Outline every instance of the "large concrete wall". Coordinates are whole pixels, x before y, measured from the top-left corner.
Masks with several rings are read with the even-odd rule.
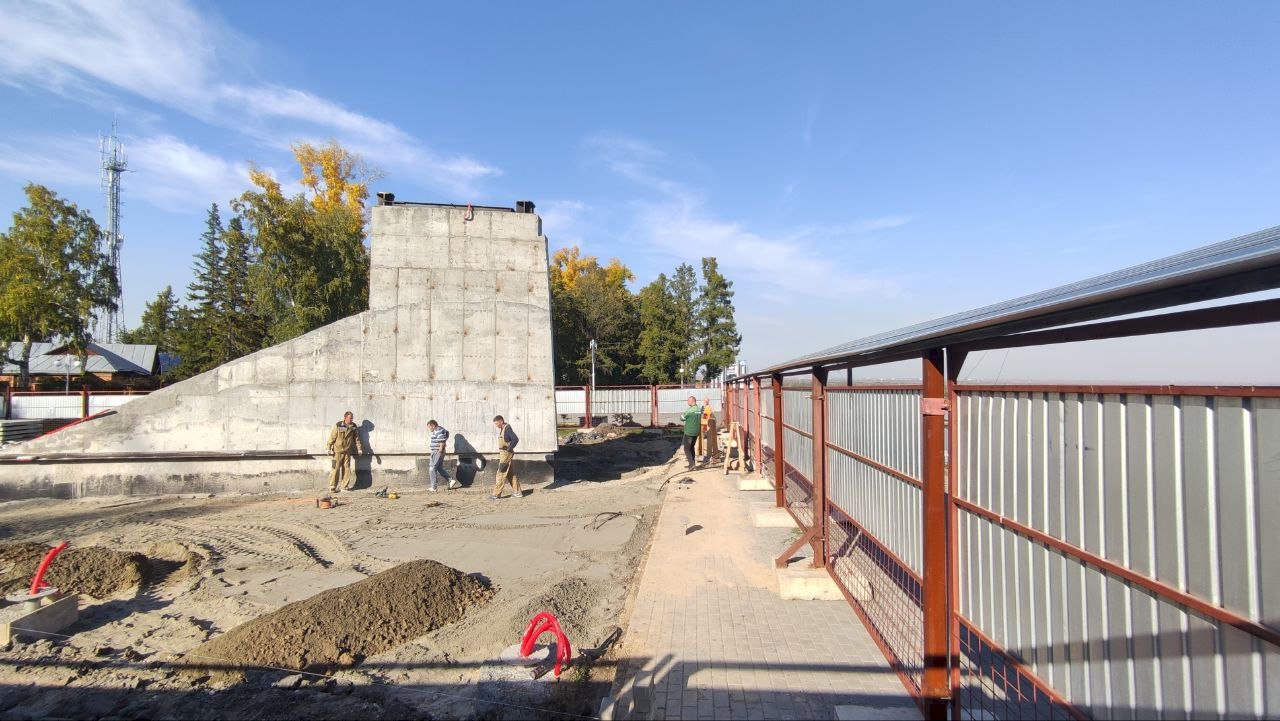
[[[492,417],[501,413],[519,433],[523,458],[540,460],[557,449],[546,241],[537,215],[507,210],[397,204],[372,209],[370,309],[130,402],[116,413],[13,447],[9,459],[0,458],[0,498],[51,492],[62,496],[132,492],[261,490],[266,487],[320,487],[328,470],[323,448],[329,429],[347,409],[353,411],[376,458],[360,467],[365,474],[418,472],[427,449],[425,422],[433,417],[454,433],[450,450],[484,455],[497,452]],[[244,453],[253,460],[100,459],[127,454]],[[74,462],[15,461],[13,452],[27,458],[70,453]],[[263,459],[254,453],[304,450],[309,457]]]

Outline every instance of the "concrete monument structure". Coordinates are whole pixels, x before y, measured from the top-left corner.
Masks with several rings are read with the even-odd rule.
[[[424,484],[428,447],[425,423],[433,417],[454,433],[448,446],[462,480],[483,485],[492,478],[498,449],[492,417],[501,413],[520,435],[516,471],[528,482],[548,478],[556,439],[547,244],[531,202],[514,209],[393,202],[385,198],[372,211],[369,310],[244,357],[124,405],[116,412],[10,448],[0,455],[0,498],[91,495],[325,489],[329,465],[324,446],[328,430],[351,409],[372,455],[356,459],[361,486]]]

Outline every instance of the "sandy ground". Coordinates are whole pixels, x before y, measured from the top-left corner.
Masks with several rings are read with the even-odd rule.
[[[481,682],[503,648],[517,642],[534,612],[555,611],[575,648],[591,647],[615,625],[621,625],[630,584],[644,556],[665,481],[683,465],[674,441],[646,434],[593,440],[564,448],[553,484],[526,490],[524,498],[488,501],[486,487],[426,493],[424,479],[394,500],[375,497],[369,490],[340,494],[338,508],[319,510],[310,497],[277,495],[200,498],[96,498],[70,501],[32,500],[0,504],[0,543],[71,541],[71,548],[97,547],[146,554],[154,566],[142,583],[104,598],[82,597],[81,620],[62,637],[24,638],[0,653],[0,718],[403,718],[568,718],[565,714],[593,714],[613,675],[608,658],[565,674],[546,699],[528,703],[520,693],[489,693]],[[295,602],[418,559],[431,559],[476,578],[494,589],[492,599],[466,609],[462,619],[337,671],[297,675],[295,669],[249,670],[233,681],[183,668],[193,650],[231,629]],[[333,615],[375,613],[371,609],[335,607]],[[224,662],[206,657],[208,667]]]

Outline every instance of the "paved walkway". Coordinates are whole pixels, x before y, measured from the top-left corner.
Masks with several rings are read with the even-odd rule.
[[[627,715],[625,693],[616,717],[664,719],[835,719],[835,706],[854,705],[859,717],[919,718],[915,706],[850,607],[843,601],[781,601],[771,560],[795,539],[790,529],[752,527],[751,502],[772,501],[772,492],[738,492],[737,477],[714,469],[691,473],[692,483],[669,483],[620,654],[638,674],[624,672],[623,679],[634,679],[634,709]]]

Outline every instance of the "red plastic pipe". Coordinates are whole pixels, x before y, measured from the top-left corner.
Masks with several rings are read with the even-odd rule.
[[[44,587],[49,585],[43,582],[43,577],[54,558],[68,546],[68,542],[64,541],[50,550],[46,555],[42,561],[33,577],[29,592],[29,595],[35,596]]]
[[[561,675],[562,663],[567,666],[571,659],[571,647],[555,616],[549,612],[543,611],[534,616],[531,620],[522,640],[520,652],[522,657],[526,657],[530,654],[537,639],[542,633],[550,631],[555,634],[557,650],[557,654],[554,667],[554,673],[557,678]]]

